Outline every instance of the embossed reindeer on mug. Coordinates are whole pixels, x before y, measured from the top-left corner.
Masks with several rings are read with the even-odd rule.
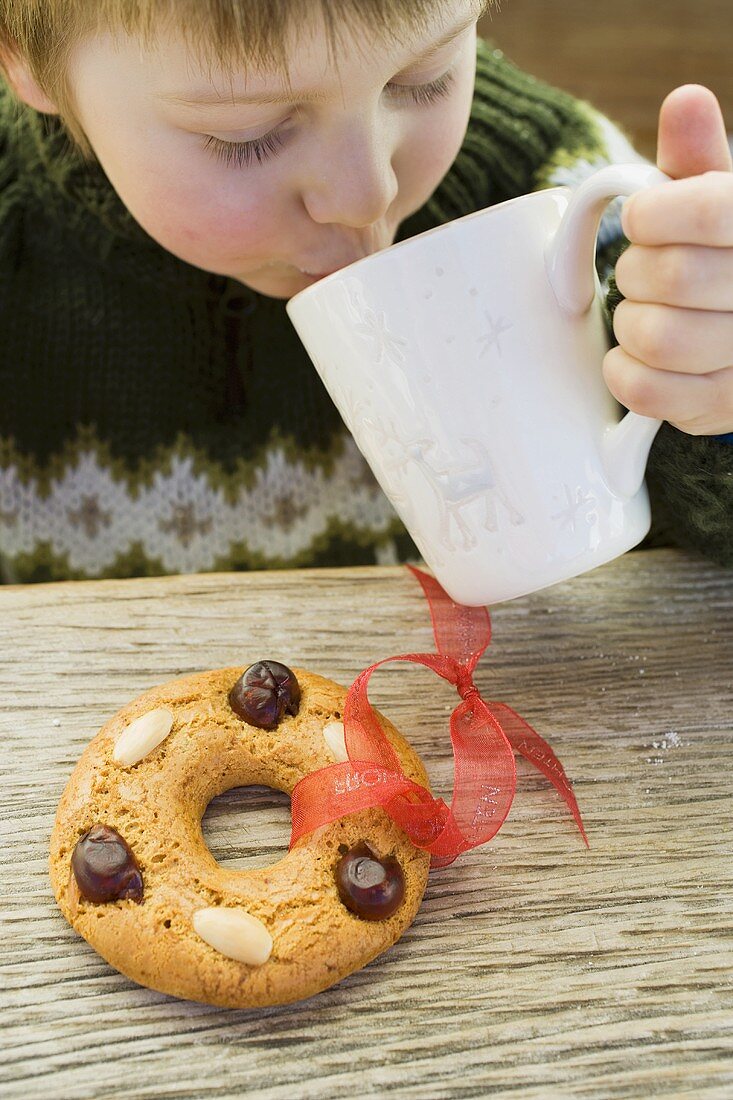
[[[644,476],[649,450],[661,421],[622,411],[603,382],[601,364],[610,344],[594,257],[599,223],[610,200],[669,180],[659,169],[636,164],[604,167],[575,190],[564,187],[543,190],[476,212],[394,245],[334,273],[289,299],[287,312],[354,439],[440,584],[457,603],[477,606],[512,599],[595,568],[639,544],[650,528],[651,516]]]

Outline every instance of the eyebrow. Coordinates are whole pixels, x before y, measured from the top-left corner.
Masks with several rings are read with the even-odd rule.
[[[265,93],[234,96],[230,98],[222,98],[220,94],[211,89],[205,89],[195,95],[180,95],[173,93],[161,93],[158,98],[175,104],[194,107],[205,106],[226,106],[242,104],[276,105],[289,104],[296,102],[323,102],[327,97],[323,92],[299,92],[290,94],[286,91],[281,93]],[[423,63],[430,60],[443,48],[458,38],[477,21],[474,15],[455,26],[413,61]]]

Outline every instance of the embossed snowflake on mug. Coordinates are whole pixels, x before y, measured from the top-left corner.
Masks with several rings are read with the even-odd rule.
[[[484,345],[479,353],[479,358],[483,357],[489,349],[495,345],[501,358],[502,353],[499,339],[503,333],[513,328],[512,324],[502,317],[495,321],[491,316],[488,311],[483,310],[489,327],[488,331],[478,338],[477,342]]]
[[[407,342],[388,329],[385,311],[374,311],[370,307],[365,306],[359,323],[355,324],[354,331],[366,339],[374,341],[375,364],[379,366],[385,357],[397,365],[401,365],[405,360],[405,355],[401,349],[408,346]]]
[[[576,526],[581,517],[589,526],[598,521],[597,513],[592,510],[597,501],[593,493],[588,493],[578,485],[573,492],[568,484],[564,484],[563,488],[566,500],[566,507],[559,512],[553,514],[552,519],[560,521],[561,530],[569,527],[573,534],[576,532]]]

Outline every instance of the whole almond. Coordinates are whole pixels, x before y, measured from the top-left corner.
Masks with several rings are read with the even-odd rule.
[[[115,745],[113,759],[118,763],[126,767],[135,765],[159,745],[170,733],[175,718],[169,708],[157,708],[133,720],[125,729]]]
[[[267,961],[272,951],[273,941],[265,925],[258,919],[245,911],[229,908],[212,907],[196,911],[193,916],[193,925],[196,932],[206,943],[227,957],[251,965],[261,965]]]
[[[325,726],[323,730],[323,736],[329,748],[338,762],[344,762],[349,759],[345,743],[345,729],[343,723],[339,721],[332,721]]]

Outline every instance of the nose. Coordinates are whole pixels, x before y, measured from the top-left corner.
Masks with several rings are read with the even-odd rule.
[[[302,189],[303,202],[312,220],[323,224],[334,223],[355,228],[363,228],[378,222],[386,213],[398,193],[399,185],[392,164],[393,146],[389,129],[379,117],[356,120],[352,116],[318,144]]]

